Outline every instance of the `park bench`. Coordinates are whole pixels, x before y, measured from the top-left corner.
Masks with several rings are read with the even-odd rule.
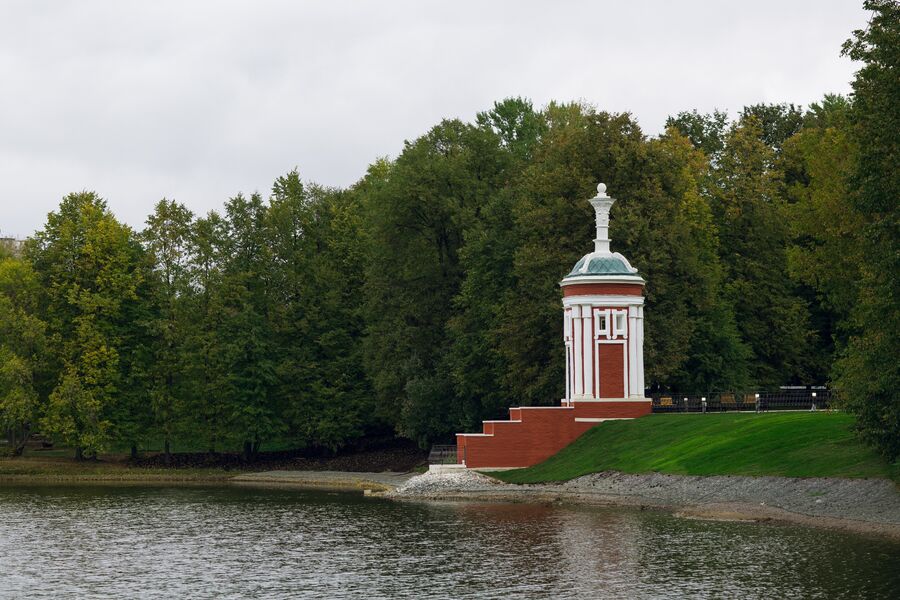
[[[724,412],[730,409],[736,409],[737,405],[734,394],[722,394],[720,397],[720,404]]]

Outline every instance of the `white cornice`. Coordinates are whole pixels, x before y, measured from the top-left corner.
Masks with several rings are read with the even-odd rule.
[[[640,296],[612,295],[599,295],[594,294],[590,295],[568,296],[563,298],[563,303],[564,307],[576,305],[591,305],[614,306],[642,306],[644,303],[644,297]]]
[[[647,282],[639,276],[613,275],[584,275],[582,276],[574,276],[565,278],[559,283],[560,287],[564,287],[570,285],[592,283],[623,283],[643,286]]]

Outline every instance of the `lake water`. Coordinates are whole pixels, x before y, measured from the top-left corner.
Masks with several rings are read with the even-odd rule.
[[[800,527],[688,520],[661,513],[622,509],[572,508],[522,504],[398,503],[351,494],[228,487],[0,487],[0,598],[14,598],[555,598],[900,598],[900,543]]]

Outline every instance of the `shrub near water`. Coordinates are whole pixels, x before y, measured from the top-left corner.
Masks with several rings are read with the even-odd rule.
[[[791,413],[777,414],[722,414],[654,415],[630,421],[610,421],[593,428],[555,456],[534,467],[496,474],[498,478],[511,483],[530,483],[567,480],[590,473],[612,470],[628,473],[656,472],[686,475],[733,475],[807,477],[874,477],[897,478],[898,468],[881,459],[876,452],[860,443],[852,432],[853,416],[841,413]]]

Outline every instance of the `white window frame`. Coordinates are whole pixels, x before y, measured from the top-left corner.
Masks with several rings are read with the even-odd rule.
[[[594,311],[595,329],[595,339],[604,338],[610,338],[609,324],[610,322],[609,315],[609,311],[604,309]]]
[[[618,310],[614,312],[614,337],[619,338],[617,337],[627,338],[628,329],[627,310]]]

